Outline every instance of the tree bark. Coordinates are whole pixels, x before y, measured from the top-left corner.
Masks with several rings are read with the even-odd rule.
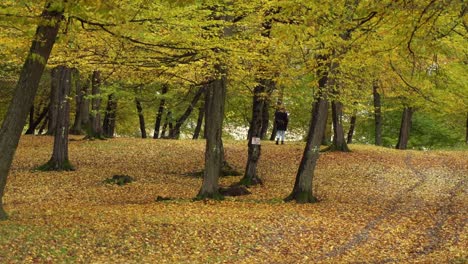
[[[114,137],[115,129],[116,113],[117,109],[117,101],[114,93],[108,95],[108,99],[107,103],[106,110],[103,122],[103,133],[106,138],[112,138]]]
[[[354,133],[356,121],[357,117],[356,118],[356,113],[353,113],[353,114],[350,121],[350,127],[347,136],[347,144],[352,144],[352,141]]]
[[[164,110],[165,100],[164,96],[160,101],[160,103],[157,114],[155,123],[155,127],[153,137],[155,139],[159,138],[159,134],[162,117]],[[167,92],[168,91],[168,87],[166,84],[162,86],[162,89],[161,93],[163,97]]]
[[[147,138],[145,122],[144,118],[143,111],[141,104],[141,103],[138,98],[135,98],[135,101],[137,109],[139,119],[139,123],[141,135],[142,138]]]
[[[84,105],[86,102],[85,95],[86,97],[86,91],[83,86],[82,88],[80,81],[79,72],[76,68],[72,68],[72,82],[73,86],[72,89],[74,87],[76,92],[75,99],[76,105],[74,122],[72,127],[70,130],[70,134],[77,135],[81,135],[83,134],[82,130],[82,126],[84,114],[90,114],[88,113],[84,113]]]
[[[59,23],[63,18],[64,9],[58,9],[58,4],[63,4],[62,0],[50,1],[46,2],[45,7],[40,16],[40,20],[29,52],[21,71],[17,85],[0,130],[0,147],[2,154],[0,157],[0,220],[7,220],[7,215],[3,207],[3,197],[7,181],[8,173],[30,108],[33,103],[42,74],[49,58],[50,53],[55,42],[59,27]]]
[[[333,143],[331,147],[331,150],[335,151],[339,151],[348,152],[350,151],[345,140],[344,130],[342,121],[343,113],[343,104],[337,100],[333,100],[332,103],[332,110],[333,132]]]
[[[203,86],[199,88],[199,89],[196,93],[190,104],[181,117],[177,119],[174,127],[170,130],[169,135],[170,138],[175,139],[179,138],[180,134],[180,130],[183,124],[187,119],[190,115],[192,113],[193,109],[203,94],[205,90],[205,86]]]
[[[199,110],[196,127],[195,128],[193,138],[194,140],[199,138],[200,133],[203,122],[204,116],[204,110],[205,112],[204,106],[204,102],[199,108]]]
[[[205,111],[206,121],[205,119],[206,135],[205,162],[205,167],[203,181],[201,188],[197,196],[197,199],[211,198],[214,199],[220,199],[223,197],[219,192],[218,180],[220,175],[223,161],[224,153],[222,141],[222,131],[227,82],[226,71],[221,65],[216,65],[215,67],[220,76],[219,78],[212,81],[205,91]]]
[[[89,119],[90,121],[90,131],[87,138],[92,139],[103,139],[103,131],[102,126],[100,109],[101,105],[101,95],[100,88],[101,82],[100,71],[94,71],[92,75],[92,90],[91,111]]]
[[[68,137],[69,119],[70,105],[68,99],[71,88],[71,69],[64,66],[58,66],[55,74],[57,75],[58,83],[57,95],[58,99],[56,122],[54,137],[54,144],[52,157],[46,164],[38,168],[39,170],[52,171],[65,171],[74,170],[73,166],[70,164],[68,156]]]
[[[313,183],[314,171],[319,157],[321,141],[322,142],[327,120],[328,103],[326,94],[329,82],[327,69],[323,67],[327,58],[320,56],[318,61],[321,64],[317,71],[319,89],[319,93],[317,98],[313,105],[311,119],[307,137],[306,147],[305,148],[296,177],[295,183],[291,194],[285,198],[285,201],[289,201],[294,200],[299,203],[312,203],[317,201],[316,197],[313,194]]]
[[[261,144],[254,144],[253,139],[256,138],[261,138],[262,129],[263,123],[263,110],[266,103],[266,98],[265,94],[266,88],[266,81],[261,81],[254,89],[254,93],[252,107],[252,119],[250,125],[248,136],[248,157],[244,175],[239,184],[249,186],[263,183],[261,179],[257,173],[257,165],[261,155]]]
[[[405,107],[403,111],[398,142],[396,146],[396,150],[397,149],[405,150],[407,148],[407,144],[409,139],[410,132],[412,120],[412,116],[414,112],[413,108],[411,107]]]
[[[52,135],[55,133],[56,121],[57,121],[58,109],[59,100],[58,100],[59,78],[57,72],[57,67],[54,67],[51,72],[51,86],[50,101],[49,118],[48,127],[46,135]]]
[[[306,146],[298,170],[293,190],[289,196],[285,198],[285,201],[289,201],[294,200],[299,203],[310,203],[318,201],[313,194],[312,188],[314,171],[319,157],[320,148],[326,124],[326,118],[325,118],[328,107],[328,103],[326,99],[320,98],[314,104],[312,112],[312,116],[308,133]]]
[[[165,122],[164,122],[160,137],[162,138],[166,138],[166,133],[168,126],[169,128],[169,132],[172,128],[172,112],[170,111],[168,111],[166,115]]]
[[[382,125],[381,104],[381,98],[377,88],[379,88],[378,81],[374,81],[373,86],[373,98],[374,108],[375,128],[375,145],[380,146],[382,146]]]

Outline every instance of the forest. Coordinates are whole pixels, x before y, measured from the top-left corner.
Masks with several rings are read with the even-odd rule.
[[[462,0],[361,1],[209,0],[76,0],[3,0],[0,4],[0,234],[0,260],[7,263],[106,262],[150,262],[156,258],[169,263],[266,263],[270,252],[274,263],[424,262],[429,261],[464,263],[468,258],[466,250],[466,177],[468,170],[468,5]],[[281,109],[287,110],[289,121],[284,144],[276,147],[277,123],[274,118]],[[54,246],[52,251],[41,247],[41,243]]]

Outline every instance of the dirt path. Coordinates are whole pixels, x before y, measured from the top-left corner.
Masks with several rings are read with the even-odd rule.
[[[427,182],[427,176],[415,168],[411,163],[411,154],[408,154],[405,159],[405,163],[407,168],[416,176],[417,182],[410,186],[398,192],[390,202],[390,205],[385,209],[383,213],[377,216],[367,223],[365,227],[358,232],[353,235],[347,242],[320,256],[317,260],[321,261],[329,258],[333,258],[342,255],[359,246],[365,243],[369,240],[371,231],[375,229],[379,225],[400,209],[402,205],[401,201],[405,200],[410,197],[412,192],[416,189],[423,185]],[[394,261],[389,259],[388,262]]]

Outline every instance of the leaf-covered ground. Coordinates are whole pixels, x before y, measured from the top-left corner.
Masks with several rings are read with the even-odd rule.
[[[52,137],[22,137],[10,175],[4,200],[11,219],[0,223],[0,263],[312,263],[464,263],[468,261],[467,198],[468,153],[460,151],[444,152],[400,151],[369,146],[352,145],[353,153],[326,153],[320,157],[314,184],[315,191],[321,203],[303,205],[281,202],[291,189],[305,143],[292,143],[277,146],[269,142],[263,143],[259,172],[266,184],[251,188],[251,195],[220,201],[191,201],[201,187],[201,179],[186,175],[203,169],[204,141],[143,140],[139,139],[115,139],[103,141],[70,141],[70,159],[79,170],[72,172],[34,172],[30,170],[48,161],[52,147]],[[225,147],[227,161],[241,172],[244,167],[247,154],[246,142],[227,141]],[[126,174],[136,178],[136,182],[123,186],[106,184],[101,181],[115,174]],[[220,182],[225,186],[238,181],[240,177],[225,177]],[[171,201],[155,202],[157,196],[177,198]]]

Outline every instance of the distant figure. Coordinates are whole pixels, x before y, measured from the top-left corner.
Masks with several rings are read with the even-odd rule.
[[[276,144],[278,145],[280,140],[281,140],[281,144],[284,144],[285,134],[287,127],[289,119],[288,118],[288,114],[286,111],[284,106],[281,106],[279,110],[275,112],[275,122],[277,131],[276,138]]]

